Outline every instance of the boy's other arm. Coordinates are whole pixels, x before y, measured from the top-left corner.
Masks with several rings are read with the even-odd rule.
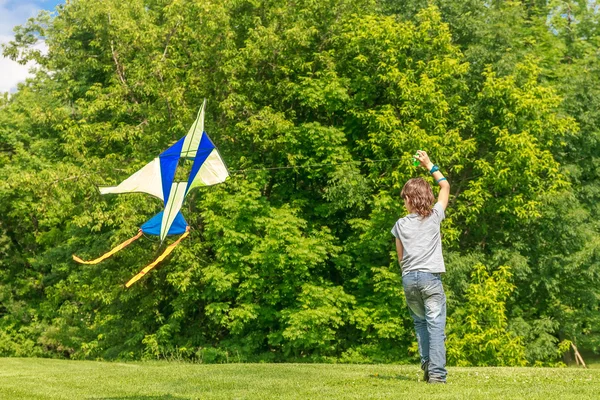
[[[449,200],[450,186],[449,182],[445,179],[440,181],[440,179],[444,178],[443,174],[438,170],[432,174],[433,177],[438,183],[440,187],[440,191],[438,195],[438,201],[442,206],[444,210],[447,208],[448,200]],[[421,162],[421,164],[427,171],[431,170],[434,164],[430,161],[429,157],[425,151],[417,150],[419,157],[416,158]]]
[[[398,258],[399,265],[401,265],[403,256],[403,250],[402,241],[401,243],[400,239],[396,238],[396,247]]]

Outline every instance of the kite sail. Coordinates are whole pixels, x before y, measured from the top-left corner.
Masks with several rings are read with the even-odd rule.
[[[170,254],[176,245],[189,234],[189,227],[180,211],[186,196],[193,188],[217,184],[225,181],[229,176],[227,168],[214,144],[204,130],[204,120],[206,101],[205,99],[194,123],[187,134],[153,160],[118,185],[111,187],[103,187],[99,189],[101,194],[114,194],[140,192],[152,195],[162,200],[165,208],[141,226],[137,235],[129,239],[95,260],[84,261],[73,254],[73,259],[77,262],[85,264],[96,264],[109,257],[139,238],[143,234],[155,235],[160,237],[161,242],[169,235],[182,235],[178,240],[166,248],[164,252],[152,263],[146,267],[125,285],[129,287]],[[179,182],[175,181],[176,171],[181,159],[193,160],[187,181]]]

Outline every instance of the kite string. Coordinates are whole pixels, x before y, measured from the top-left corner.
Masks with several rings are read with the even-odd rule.
[[[292,169],[296,169],[318,167],[331,166],[353,164],[376,163],[390,161],[399,161],[404,160],[401,158],[389,158],[385,159],[366,160],[358,161],[352,161],[337,163],[321,163],[304,165],[290,166],[271,167],[255,168],[251,168],[235,170],[228,170],[232,173],[244,173],[250,171],[260,171],[275,170]]]
[[[318,167],[332,166],[353,164],[376,163],[390,161],[401,161],[405,158],[388,158],[386,159],[365,160],[359,161],[352,161],[336,163],[321,163],[304,165],[290,166],[269,167],[240,169],[236,170],[228,169],[229,172],[233,174],[243,174],[250,171],[260,171],[275,170],[294,169],[298,169]],[[71,179],[79,178],[80,176],[68,178]],[[101,184],[96,184],[97,187]]]

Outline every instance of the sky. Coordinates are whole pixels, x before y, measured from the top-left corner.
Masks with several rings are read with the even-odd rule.
[[[28,18],[36,16],[39,11],[44,9],[52,11],[59,4],[64,3],[64,0],[0,0],[0,43],[7,43],[13,39],[14,35],[13,30],[14,26],[24,24]],[[9,59],[5,58],[0,53],[0,93],[7,92],[15,92],[18,83],[24,81],[28,75],[28,71],[32,66],[31,64],[23,66]]]

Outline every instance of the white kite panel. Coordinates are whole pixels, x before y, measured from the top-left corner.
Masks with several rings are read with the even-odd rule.
[[[205,99],[196,120],[190,129],[186,136],[183,144],[181,153],[181,157],[186,158],[191,158],[196,157],[197,152],[204,130],[204,120],[206,100]]]
[[[217,184],[225,181],[229,175],[228,171],[217,149],[215,147],[204,162],[198,172],[195,178],[191,184],[189,190],[201,186],[207,186]]]
[[[160,236],[161,242],[165,238],[177,214],[181,208],[185,197],[186,192],[187,182],[174,182],[172,185],[168,200],[163,213],[163,217],[161,227]]]
[[[138,192],[147,193],[157,197],[164,201],[162,188],[160,162],[159,158],[155,158],[155,159],[129,177],[117,186],[109,187],[100,187],[99,189],[101,194],[118,193],[129,193]]]

